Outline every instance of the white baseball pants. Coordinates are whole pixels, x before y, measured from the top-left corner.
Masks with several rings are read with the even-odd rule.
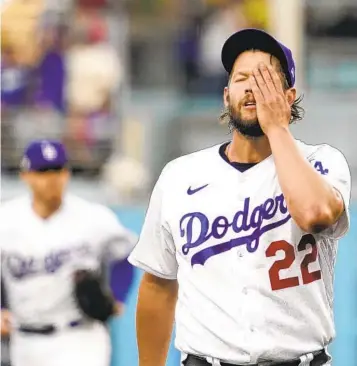
[[[70,329],[68,328],[57,332],[51,335],[43,335],[27,334],[16,332],[12,335],[10,347],[11,362],[12,366],[109,366],[111,357],[111,346],[109,332],[102,324],[98,323],[87,325]]]

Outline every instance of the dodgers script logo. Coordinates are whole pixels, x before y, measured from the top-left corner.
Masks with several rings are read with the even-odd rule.
[[[211,257],[228,251],[235,247],[246,245],[248,253],[253,253],[258,249],[261,236],[267,232],[283,225],[290,220],[291,216],[288,212],[285,202],[283,194],[273,198],[269,198],[264,202],[250,210],[250,197],[244,199],[244,206],[243,210],[237,211],[231,221],[226,216],[218,216],[211,222],[209,218],[200,212],[196,212],[185,214],[180,221],[180,236],[187,241],[182,248],[183,255],[187,255],[192,248],[196,248],[207,242],[210,238],[221,239],[225,236],[229,228],[238,234],[254,229],[249,235],[244,235],[203,249],[197,252],[192,256],[191,261],[192,267],[196,264],[204,265],[207,260]],[[278,211],[286,217],[274,222],[267,222],[275,216]],[[198,234],[194,235],[194,226],[199,228]]]
[[[8,253],[6,260],[6,266],[11,276],[17,280],[21,280],[31,276],[45,274],[52,274],[57,272],[60,268],[71,260],[71,258],[77,257],[81,258],[92,255],[90,247],[84,244],[70,249],[65,249],[51,252],[43,258],[37,258],[33,256],[27,256],[16,253]]]

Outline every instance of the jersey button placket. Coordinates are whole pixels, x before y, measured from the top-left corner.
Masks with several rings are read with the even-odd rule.
[[[261,327],[261,318],[264,317],[264,312],[269,310],[264,309],[260,307],[261,302],[259,298],[260,296],[259,292],[254,286],[248,289],[250,309],[249,308],[250,314],[249,318],[250,322],[248,331],[249,337],[249,347],[251,355],[252,363],[256,363],[262,348],[262,346],[265,342],[265,340],[261,338],[263,331]]]
[[[249,277],[247,274],[247,268],[244,268],[244,263],[242,266],[241,258],[235,256],[235,268],[234,272],[235,274],[235,278],[240,279],[237,283],[237,287],[240,287],[238,299],[238,306],[240,311],[237,315],[240,323],[243,329],[241,329],[244,342],[247,346],[248,353],[250,350],[249,346],[251,342],[250,327],[252,319],[251,310],[250,310],[252,306],[250,297],[249,284]],[[243,282],[243,287],[241,286]]]
[[[236,276],[241,279],[241,284],[244,284],[241,288],[241,294],[243,306],[242,307],[244,330],[245,328],[245,339],[251,358],[251,363],[255,363],[255,357],[257,349],[259,346],[259,332],[257,332],[259,320],[258,321],[260,314],[264,310],[259,307],[259,300],[255,294],[254,285],[254,274],[252,271],[252,267],[254,267],[254,261],[252,257],[246,256],[243,258],[237,258]]]

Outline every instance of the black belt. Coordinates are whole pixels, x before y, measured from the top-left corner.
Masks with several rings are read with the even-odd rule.
[[[325,350],[322,350],[314,354],[314,358],[310,362],[309,366],[321,366],[325,364],[331,358],[326,354]],[[213,366],[203,358],[193,355],[188,355],[187,359],[185,360],[184,365],[189,366]],[[280,362],[272,362],[270,365],[267,361],[267,365],[272,366],[297,366],[301,363],[300,359],[296,360]],[[220,363],[221,366],[239,366],[235,365],[229,363],[221,362]],[[254,365],[250,364],[248,366],[259,366],[259,364]]]
[[[18,331],[25,333],[43,335],[50,335],[60,330],[60,329],[64,329],[51,324],[47,324],[40,327],[35,327],[27,325],[22,325],[18,327]],[[81,325],[85,322],[82,320],[76,320],[78,321],[73,321],[67,324],[68,329],[69,328],[73,328]]]

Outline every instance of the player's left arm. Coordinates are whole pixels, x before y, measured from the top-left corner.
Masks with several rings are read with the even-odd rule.
[[[340,152],[328,146],[321,147],[317,153],[308,160],[303,156],[294,139],[288,130],[282,130],[270,135],[270,140],[278,175],[279,180],[290,214],[298,225],[305,231],[309,233],[318,233],[334,226],[344,214],[348,219],[348,207],[350,198],[351,180],[349,169],[346,160]]]
[[[108,275],[108,281],[114,297],[116,301],[116,315],[121,315],[124,310],[124,298],[123,289],[126,285],[127,278],[117,278],[117,274],[122,272],[124,266],[127,258],[137,242],[137,235],[123,225],[117,217],[115,213],[104,206],[100,216],[102,225],[100,225],[102,230],[100,247],[102,263]]]
[[[296,96],[296,91],[293,87],[286,91],[283,90],[282,82],[277,73],[270,65],[261,64],[254,70],[251,79],[251,87],[256,101],[258,121],[269,140],[277,171],[279,181],[290,214],[300,228],[309,233],[318,233],[334,226],[345,213],[348,219],[348,206],[350,195],[351,181],[349,169],[345,159],[341,153],[329,147],[330,152],[321,153],[322,164],[329,164],[328,174],[322,174],[316,170],[304,156],[298,147],[289,129],[289,125],[291,114],[291,106]],[[335,235],[338,229],[334,227]]]
[[[111,290],[114,297],[118,305],[117,314],[121,314],[124,310],[124,306],[134,277],[134,267],[129,263],[127,259],[123,259],[125,260],[116,261],[111,264],[108,269],[108,279]]]

